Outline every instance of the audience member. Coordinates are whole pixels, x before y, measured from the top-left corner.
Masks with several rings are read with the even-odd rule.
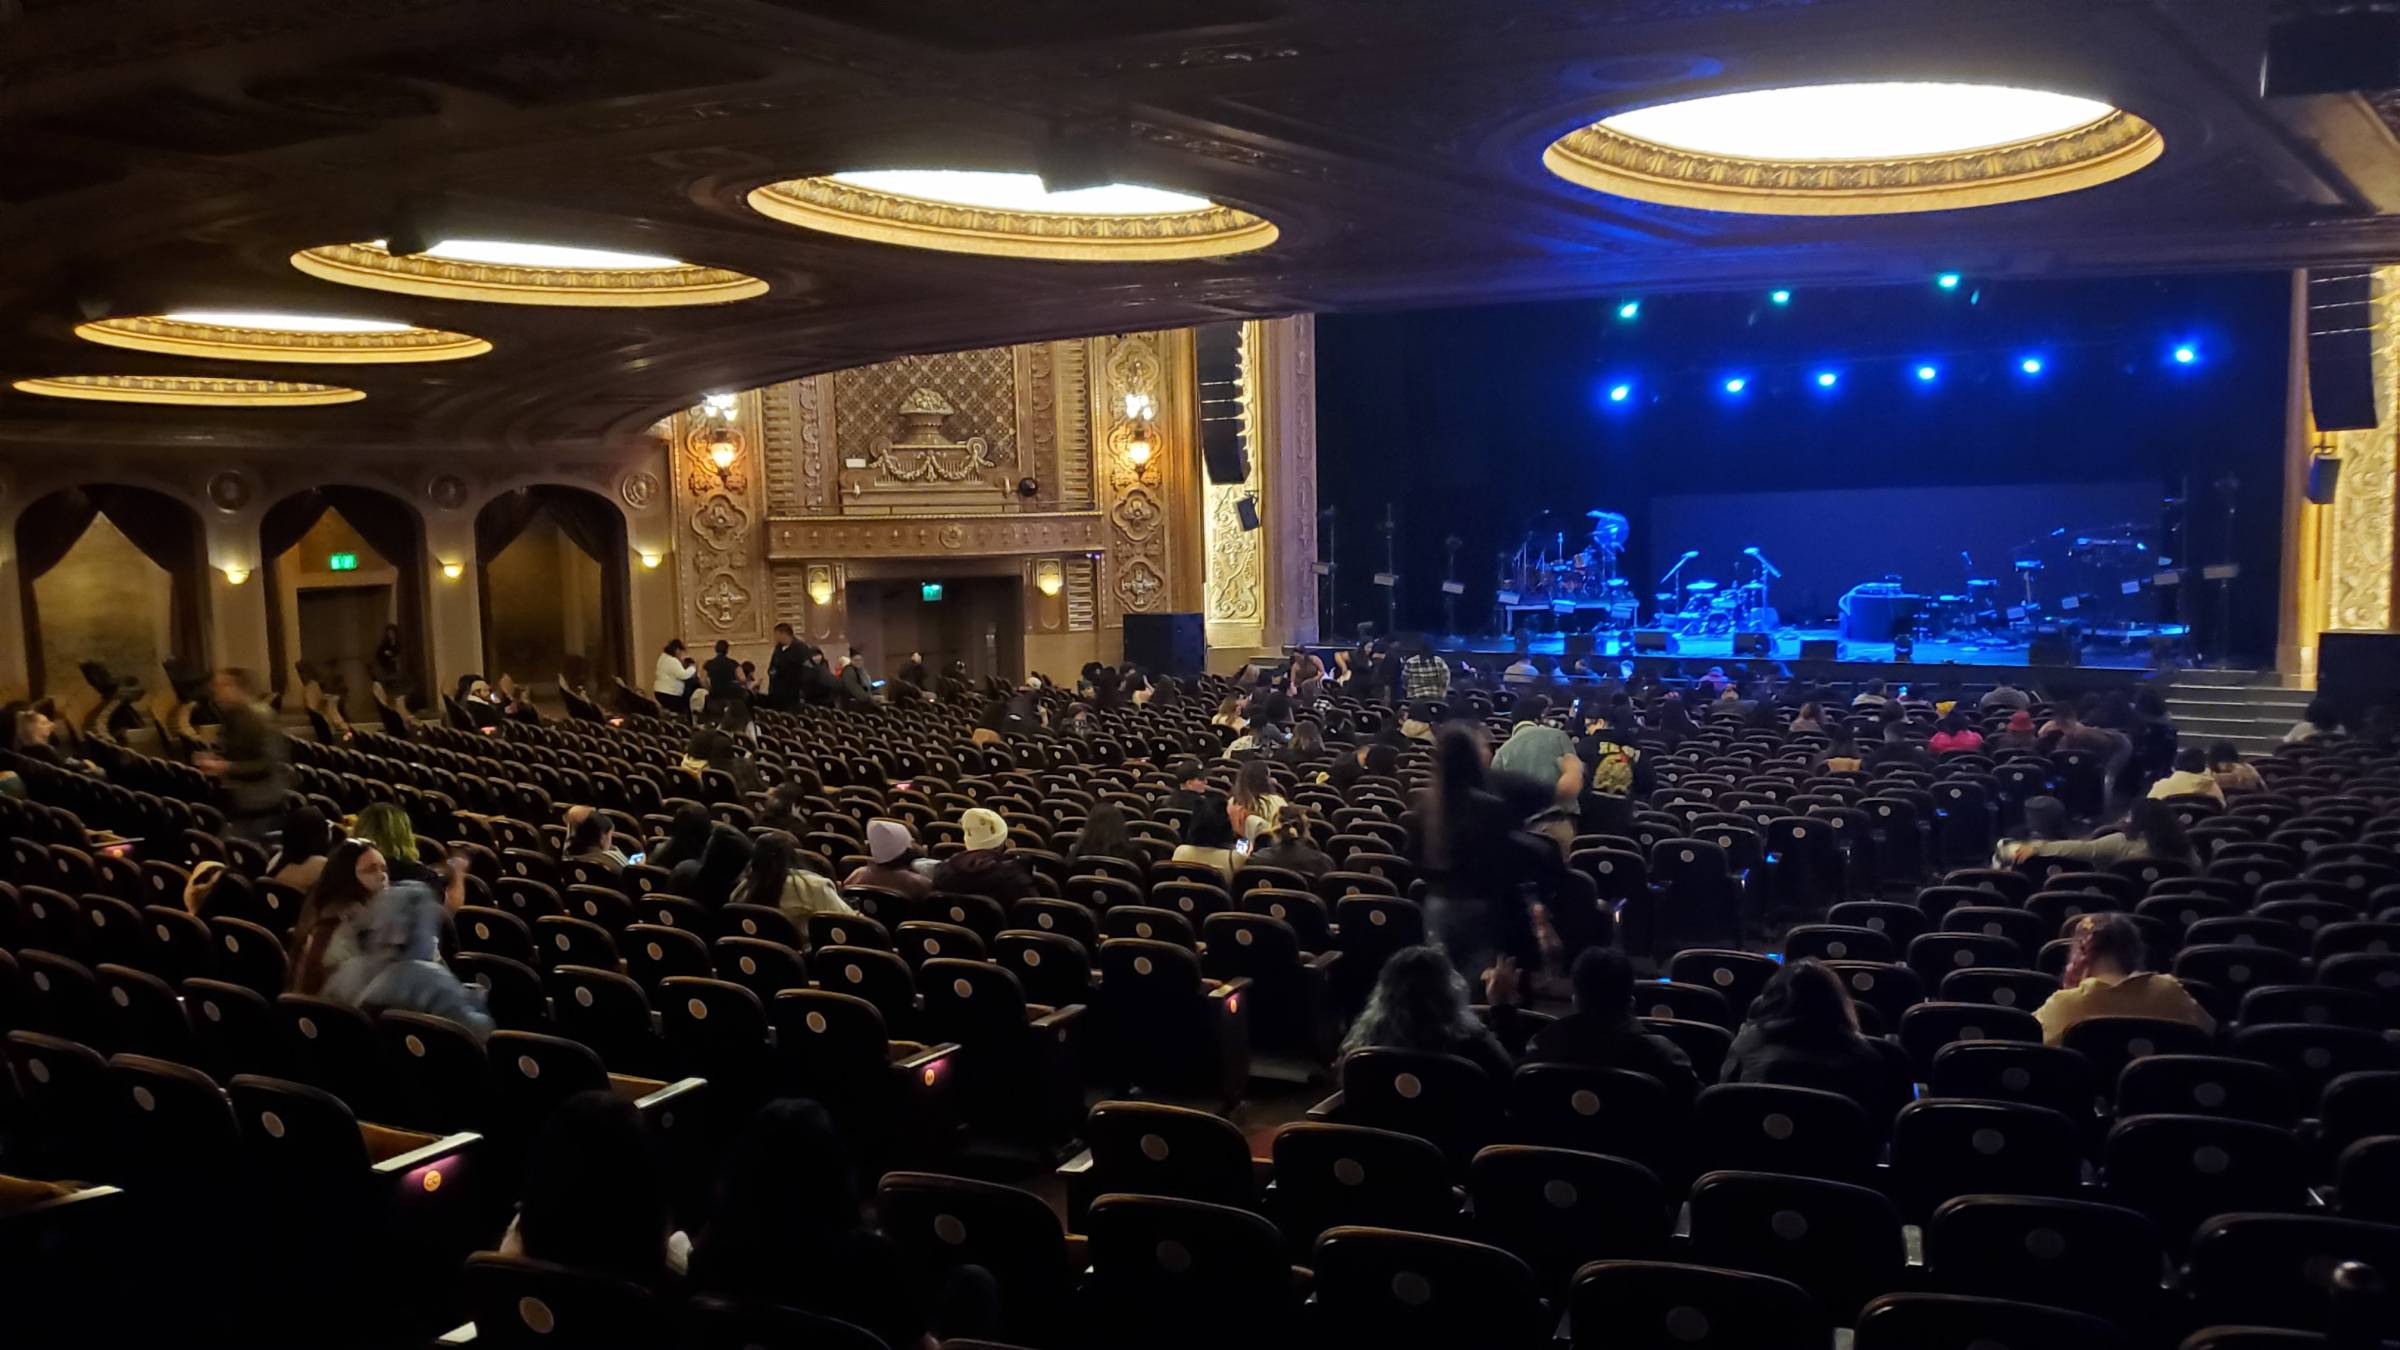
[[[672,893],[691,899],[712,910],[731,902],[734,890],[748,872],[754,848],[748,836],[731,826],[719,823],[713,826],[700,858],[689,864],[691,870],[687,875],[684,863],[679,863],[671,872]]]
[[[2038,748],[2038,734],[2031,712],[2021,709],[2011,713],[2002,731],[1990,739],[1989,744],[1993,751],[2023,750],[2032,751]]]
[[[218,737],[215,748],[201,752],[194,765],[219,783],[229,834],[252,841],[264,838],[282,812],[289,777],[287,737],[274,724],[271,712],[259,702],[245,670],[230,668],[217,671],[211,680],[211,697],[218,721]]]
[[[1564,869],[1563,858],[1547,842],[1520,832],[1518,814],[1489,785],[1485,743],[1479,727],[1462,723],[1446,726],[1436,746],[1433,783],[1420,799],[1422,873],[1427,884],[1425,915],[1429,941],[1439,946],[1457,968],[1478,977],[1505,958],[1531,969],[1540,962],[1533,908],[1554,896]]]
[[[1852,699],[1852,707],[1861,709],[1881,708],[1893,702],[1887,691],[1887,683],[1879,678],[1869,682],[1865,688]]]
[[[1574,1011],[1534,1033],[1523,1056],[1527,1063],[1561,1063],[1636,1071],[1657,1080],[1678,1108],[1689,1103],[1699,1087],[1688,1056],[1670,1040],[1646,1033],[1634,1012],[1634,977],[1628,958],[1615,948],[1595,946],[1583,950],[1571,965]]]
[[[784,1099],[767,1104],[735,1135],[716,1178],[709,1220],[693,1244],[688,1281],[694,1292],[805,1311],[867,1329],[893,1350],[927,1347],[927,1292],[895,1246],[866,1220],[848,1146],[824,1108],[812,1100]]]
[[[1285,798],[1275,792],[1271,763],[1263,759],[1254,759],[1243,764],[1237,775],[1228,803],[1228,818],[1237,839],[1247,841],[1274,828],[1277,816],[1284,806]]]
[[[2069,839],[2068,816],[2064,801],[2054,796],[2042,794],[2027,799],[2024,804],[2023,819],[2017,833],[2001,837],[1996,844],[1992,866],[2003,869],[2012,868],[2019,855],[2017,850],[2026,846]]]
[[[689,1259],[690,1243],[683,1233],[672,1230],[659,1160],[632,1101],[611,1091],[595,1090],[576,1094],[559,1105],[540,1129],[530,1156],[518,1210],[501,1243],[499,1252],[631,1281],[665,1294],[677,1290]]]
[[[1807,701],[1800,706],[1788,728],[1794,734],[1822,734],[1827,730],[1821,704],[1815,701]]]
[[[620,868],[628,865],[628,858],[616,847],[613,819],[605,812],[589,806],[578,805],[569,809],[565,818],[569,833],[566,856],[571,861],[598,863]]]
[[[1862,771],[1863,763],[1858,747],[1847,728],[1837,728],[1830,733],[1830,741],[1826,749],[1815,757],[1813,768],[1819,773],[1856,773]]]
[[[1984,695],[1978,705],[1982,710],[2005,709],[2017,711],[2029,711],[2032,705],[2032,699],[2028,694],[2004,678]]]
[[[805,670],[814,649],[798,639],[791,623],[778,623],[773,630],[773,647],[769,655],[765,699],[766,706],[781,711],[795,711],[800,704]]]
[[[355,921],[366,906],[390,884],[385,855],[371,842],[349,838],[334,848],[327,858],[318,883],[303,900],[293,931],[294,953],[290,974],[290,992],[313,996],[321,993],[330,976],[358,954],[359,938]]]
[[[427,862],[405,810],[391,802],[376,802],[361,810],[351,823],[351,836],[373,843],[382,853],[391,880],[420,883],[439,890],[448,909],[455,911],[466,902],[466,866],[464,857],[450,857],[437,845],[433,846],[435,862]]]
[[[1476,1064],[1488,1075],[1495,1091],[1507,1084],[1514,1066],[1504,1047],[1471,1009],[1467,981],[1438,948],[1421,945],[1396,952],[1386,962],[1361,1013],[1348,1030],[1341,1047],[1345,1054],[1372,1047],[1460,1056]]]
[[[2328,697],[2320,696],[2310,700],[2304,709],[2303,718],[2287,731],[2281,740],[2285,744],[2305,743],[2340,733],[2343,719],[2337,706]]]
[[[1229,799],[1212,791],[1202,797],[1185,824],[1183,841],[1172,853],[1172,861],[1196,863],[1213,868],[1229,883],[1240,861],[1233,852],[1236,839],[1231,819]]]
[[[2195,746],[2178,750],[2172,764],[2172,771],[2151,785],[2147,795],[2152,798],[2163,799],[2189,795],[2205,797],[2222,804],[2224,791],[2215,775],[2211,773],[2207,753]]]
[[[1928,740],[1928,749],[1936,756],[1980,751],[1985,743],[1982,734],[1970,724],[1964,712],[1954,709],[1941,720],[1937,730]]]
[[[1325,775],[1326,782],[1346,795],[1364,775],[1393,776],[1398,750],[1390,744],[1378,740],[1360,743],[1349,755],[1337,759]]]
[[[940,862],[931,879],[935,890],[987,896],[1006,906],[1037,893],[1035,882],[1025,866],[1007,853],[1008,835],[1006,823],[997,812],[978,807],[963,812],[960,820],[964,850]]]
[[[1273,832],[1256,840],[1248,864],[1278,867],[1297,873],[1313,882],[1335,868],[1334,859],[1313,844],[1308,831],[1310,809],[1299,803],[1287,803],[1278,815]]]
[[[670,823],[667,840],[646,860],[650,865],[674,869],[687,862],[691,863],[695,871],[710,838],[714,823],[708,807],[692,802],[679,808]]]
[[[1420,641],[1412,645],[1410,652],[1401,664],[1402,686],[1406,700],[1412,703],[1441,702],[1447,699],[1452,683],[1452,673],[1449,664]]]
[[[2143,970],[2145,951],[2140,929],[2129,915],[2108,913],[2083,915],[2077,924],[2059,991],[2049,996],[2036,1012],[2047,1044],[2058,1045],[2072,1026],[2086,1019],[2101,1017],[2140,1017],[2185,1022],[2213,1034],[2217,1023],[2171,975]]]
[[[771,832],[755,838],[746,872],[730,891],[729,902],[773,906],[792,918],[805,929],[809,916],[819,913],[856,914],[828,877],[801,866],[791,836]]]
[[[367,903],[351,926],[355,934],[355,954],[331,971],[324,982],[323,997],[376,1015],[392,1009],[443,1017],[469,1030],[480,1040],[495,1028],[479,991],[468,988],[438,957],[444,910],[432,890],[416,882],[387,886]]]
[[[2121,828],[2088,840],[2043,842],[2018,845],[2013,860],[2020,863],[2035,856],[2083,861],[2099,871],[2123,860],[2152,858],[2197,863],[2196,854],[2172,810],[2154,799],[2136,801]]]
[[[891,891],[911,900],[922,900],[934,890],[922,854],[908,826],[897,819],[878,818],[869,821],[866,828],[869,863],[856,868],[844,882],[844,886],[869,886]]]
[[[671,713],[688,715],[691,711],[689,696],[691,689],[698,679],[696,667],[686,655],[684,645],[680,639],[670,639],[663,648],[655,664],[652,693],[661,706]]]
[[[1068,855],[1072,859],[1100,856],[1126,860],[1146,869],[1150,859],[1150,853],[1131,832],[1122,808],[1113,802],[1101,801],[1093,806]]]
[[[2264,783],[2256,768],[2244,761],[2238,749],[2229,741],[2220,740],[2211,744],[2206,752],[2210,771],[2224,794],[2229,796],[2241,793],[2263,791]]]
[[[1718,1079],[1724,1083],[1768,1083],[1807,1087],[1840,1093],[1858,1103],[1875,1129],[1884,1129],[1911,1095],[1913,1070],[1896,1043],[1862,1034],[1855,1007],[1839,977],[1820,961],[1807,959],[1787,964],[1765,986],[1736,1037]]]
[[[300,806],[287,814],[278,852],[270,863],[266,879],[306,892],[315,887],[325,867],[327,854],[334,843],[329,824],[321,811],[313,806]]]

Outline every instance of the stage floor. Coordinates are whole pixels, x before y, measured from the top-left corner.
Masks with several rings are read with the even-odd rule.
[[[1991,667],[2029,666],[2029,641],[2010,637],[1988,637],[1972,640],[1917,640],[1907,664]],[[2078,652],[2076,666],[2093,669],[2148,670],[2153,662],[2147,644],[2151,634],[2146,628],[2121,635],[2114,630],[2086,642]],[[1731,635],[1677,637],[1674,651],[1641,653],[1619,648],[1619,638],[1611,635],[1599,638],[1598,655],[1711,660],[1754,659],[1734,657]],[[1788,662],[1798,659],[1802,641],[1839,638],[1836,629],[1787,627],[1773,631],[1771,658]],[[1888,665],[1897,661],[1894,644],[1838,641],[1836,661]],[[1513,652],[1513,639],[1499,635],[1476,635],[1436,641],[1443,650],[1489,655]],[[1565,636],[1556,632],[1533,635],[1531,651],[1555,657],[1564,655]]]

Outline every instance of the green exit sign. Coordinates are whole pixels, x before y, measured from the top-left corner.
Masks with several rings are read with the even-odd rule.
[[[328,555],[328,570],[338,572],[357,570],[359,565],[358,555],[354,553],[342,552]]]

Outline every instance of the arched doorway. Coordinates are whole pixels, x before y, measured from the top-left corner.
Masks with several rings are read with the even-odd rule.
[[[266,512],[259,531],[268,617],[268,642],[274,685],[286,688],[303,665],[325,687],[345,690],[344,710],[353,720],[373,718],[369,681],[381,680],[391,696],[422,704],[428,697],[422,526],[414,511],[401,499],[373,489],[338,485],[313,488],[283,499]],[[376,653],[388,624],[399,629],[399,653],[395,669],[382,669]]]
[[[15,535],[28,681],[34,695],[64,696],[82,687],[84,662],[104,666],[118,679],[133,677],[148,686],[163,666],[173,680],[196,680],[208,670],[206,561],[203,526],[190,508],[166,493],[119,484],[91,484],[55,491],[29,504],[17,520]]]
[[[475,524],[485,675],[509,674],[521,683],[548,683],[561,671],[581,681],[626,676],[631,584],[625,521],[613,503],[597,493],[558,485],[535,485],[503,493],[480,510]]]

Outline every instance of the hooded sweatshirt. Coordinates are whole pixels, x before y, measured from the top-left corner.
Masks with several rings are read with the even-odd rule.
[[[413,882],[388,886],[366,908],[358,928],[359,953],[333,973],[325,985],[324,997],[373,1013],[394,1009],[438,1016],[460,1024],[482,1039],[495,1025],[478,992],[467,987],[438,958],[438,944],[444,905],[431,889]]]

